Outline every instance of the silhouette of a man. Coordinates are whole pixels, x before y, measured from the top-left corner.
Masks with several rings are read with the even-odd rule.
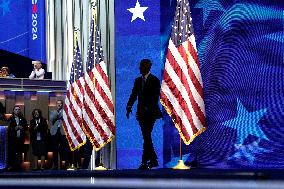
[[[141,164],[139,169],[150,169],[158,166],[157,156],[154,150],[151,134],[156,120],[162,117],[162,114],[158,104],[159,100],[160,90],[160,82],[157,77],[150,73],[152,62],[148,59],[141,60],[139,69],[140,69],[141,76],[135,79],[134,85],[130,96],[127,104],[126,111],[127,111],[126,115],[129,119],[129,115],[132,111],[132,107],[138,96],[138,102],[137,107],[136,118],[139,123],[144,141],[143,146],[143,152]]]

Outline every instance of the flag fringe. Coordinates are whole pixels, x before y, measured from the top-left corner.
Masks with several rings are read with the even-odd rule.
[[[99,151],[101,149],[107,144],[112,141],[112,140],[115,136],[116,135],[112,135],[107,141],[102,143],[99,148],[96,148],[92,138],[85,128],[84,124],[82,124],[82,127],[81,127],[84,132],[86,136],[90,141],[93,147],[94,150],[95,148],[95,151]]]
[[[74,151],[78,149],[86,143],[86,141],[85,141],[82,143],[81,143],[77,146],[73,148],[70,141],[69,142],[67,135],[66,137],[67,134],[66,129],[63,123],[62,126],[65,133],[65,135],[69,145],[71,151]]]
[[[186,145],[189,145],[195,138],[206,130],[206,127],[204,127],[192,136],[191,136],[189,140],[186,140],[186,139],[183,134],[180,128],[182,127],[177,123],[173,117],[173,113],[170,108],[167,107],[165,103],[164,103],[162,99],[160,99],[160,101],[162,105],[166,111],[167,113],[171,118],[180,135],[180,136]]]

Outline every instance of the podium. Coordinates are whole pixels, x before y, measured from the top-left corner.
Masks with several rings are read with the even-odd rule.
[[[6,167],[7,161],[7,154],[8,138],[8,123],[4,121],[1,121],[0,119],[0,169],[4,169]]]
[[[6,113],[11,114],[15,105],[19,106],[27,121],[29,125],[29,123],[32,118],[32,113],[33,109],[37,108],[41,110],[43,117],[49,120],[49,112],[56,109],[56,101],[60,99],[64,101],[66,93],[66,81],[62,81],[46,79],[40,80],[33,80],[22,78],[0,78],[0,101],[6,108]],[[5,141],[3,137],[2,139],[2,135],[6,137],[7,133],[7,128],[8,123],[2,122],[0,121],[0,129],[0,143],[1,147],[0,156],[0,169],[4,169],[7,159],[6,152],[7,148],[2,148],[2,145],[7,145],[7,140],[5,144]],[[30,161],[32,160],[31,151],[29,147],[30,145],[29,136],[29,132],[26,133],[25,146],[26,151],[24,154],[24,162],[28,170],[30,167]]]

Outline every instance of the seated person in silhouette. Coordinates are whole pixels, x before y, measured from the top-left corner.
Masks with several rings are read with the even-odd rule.
[[[8,67],[4,66],[1,68],[0,77],[3,78],[15,78],[15,74],[14,76],[11,72],[10,74],[10,69]]]
[[[37,61],[32,61],[33,66],[34,64],[34,69],[31,73],[29,77],[29,79],[44,79],[45,70],[42,68],[42,65],[40,61],[36,60]]]
[[[156,154],[153,146],[151,134],[156,120],[162,117],[162,114],[158,104],[159,103],[160,87],[160,83],[159,79],[150,72],[152,64],[149,59],[143,59],[140,63],[140,68],[139,66],[141,76],[137,77],[135,80],[133,88],[132,87],[132,92],[129,98],[126,109],[127,112],[126,115],[129,119],[129,115],[132,111],[132,107],[135,101],[138,99],[136,118],[139,123],[143,138],[144,141],[143,146],[143,151],[141,164],[139,169],[150,169],[153,167],[157,167],[158,165],[157,155]]]

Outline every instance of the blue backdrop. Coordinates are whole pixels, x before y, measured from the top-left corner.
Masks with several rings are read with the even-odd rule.
[[[284,78],[283,45],[284,39],[283,26],[284,22],[283,1],[272,1],[266,0],[256,1],[194,0],[191,1],[193,20],[197,38],[198,49],[200,57],[205,91],[205,100],[208,129],[196,142],[196,153],[198,162],[203,166],[226,167],[276,168],[284,167],[284,144],[283,140],[284,108],[283,104],[284,96]]]
[[[204,85],[206,113],[208,129],[188,146],[183,145],[183,158],[187,163],[195,160],[200,167],[231,168],[240,168],[244,167],[257,168],[275,168],[284,167],[284,143],[282,139],[284,135],[284,39],[284,2],[264,0],[237,1],[231,0],[190,0],[192,16]],[[144,12],[144,20],[138,18],[131,22],[133,14],[126,9],[135,7],[136,0],[128,1],[118,0],[115,5],[116,15],[116,95],[118,162],[118,168],[132,168],[139,165],[142,146],[142,140],[138,124],[133,116],[129,121],[125,117],[125,106],[135,78],[139,74],[138,67],[139,60],[146,57],[152,59],[154,63],[153,71],[160,79],[163,68],[168,39],[176,1],[172,0],[159,1],[139,0],[141,7],[149,7]],[[163,161],[165,167],[170,167],[176,164],[179,153],[179,137],[169,118],[165,117],[162,121],[158,122],[153,135],[155,145],[162,157],[159,161]]]
[[[135,78],[139,76],[139,64],[141,59],[148,58],[152,60],[153,64],[151,72],[159,78],[161,78],[161,68],[163,64],[161,60],[160,33],[160,1],[139,0],[141,7],[148,7],[144,12],[144,22],[140,17],[131,22],[133,14],[126,9],[134,8],[136,4],[136,0],[127,1],[123,0],[115,0],[115,17],[116,27],[115,32],[116,39],[115,43],[116,81],[116,107],[117,147],[117,164],[119,169],[130,168],[137,168],[141,162],[142,150],[142,137],[139,125],[135,118],[136,104],[133,107],[133,113],[128,121],[126,118],[126,105],[134,83]],[[158,156],[160,164],[162,164],[162,156],[163,148],[162,144],[163,140],[162,127],[162,121],[158,120],[153,131],[154,145]]]
[[[9,0],[0,0],[0,50],[4,50],[19,55],[33,59],[40,60],[45,63],[46,61],[45,38],[45,0],[19,0],[15,1]]]

